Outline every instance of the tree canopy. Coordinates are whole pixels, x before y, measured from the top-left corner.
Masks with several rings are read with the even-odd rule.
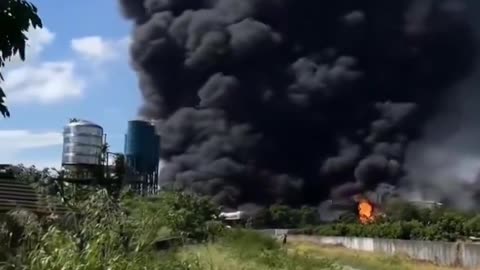
[[[19,55],[21,60],[25,61],[25,54],[26,42],[28,39],[25,33],[30,27],[37,28],[43,28],[42,22],[37,13],[37,9],[31,2],[24,0],[4,0],[0,2],[0,69],[5,66],[5,61],[9,60],[12,56]],[[5,102],[5,98],[6,96],[2,87],[0,85],[0,113],[5,117],[11,116]],[[0,80],[4,80],[2,75],[0,72]]]

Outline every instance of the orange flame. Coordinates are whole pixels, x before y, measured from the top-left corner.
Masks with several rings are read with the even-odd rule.
[[[362,224],[367,224],[374,221],[375,217],[374,216],[374,206],[368,200],[362,199],[361,199],[358,205],[358,209],[359,219]]]

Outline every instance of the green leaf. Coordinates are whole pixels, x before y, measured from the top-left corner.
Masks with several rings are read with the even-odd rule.
[[[0,86],[0,112],[3,116],[4,117],[10,117],[10,114],[8,109],[5,105],[4,103],[4,99],[5,95],[2,88]]]
[[[24,0],[3,0],[0,4],[0,25],[3,25],[0,29],[0,67],[5,67],[5,60],[7,60],[18,54],[22,61],[24,61],[26,57],[25,53],[26,49],[26,43],[28,39],[25,33],[30,27],[37,28],[42,28],[42,22],[37,13],[38,9],[31,2]],[[9,117],[10,114],[5,103],[5,92],[0,87],[0,112],[5,117]],[[1,73],[0,74],[0,80],[3,80]]]

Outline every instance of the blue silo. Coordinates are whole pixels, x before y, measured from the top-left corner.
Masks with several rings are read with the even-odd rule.
[[[160,157],[160,136],[155,133],[152,135],[154,136],[153,138],[152,154],[153,155],[151,167],[153,167],[156,172],[158,173],[158,169]]]
[[[128,126],[127,133],[125,137],[125,149],[124,149],[127,166],[134,170],[136,173],[143,174],[150,174],[154,173],[158,170],[158,166],[160,151],[160,139],[158,135],[156,135],[154,126],[150,123],[146,121],[136,120],[128,121]]]

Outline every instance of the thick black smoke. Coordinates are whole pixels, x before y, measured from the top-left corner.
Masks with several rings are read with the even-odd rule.
[[[344,196],[348,193],[374,188],[380,183],[396,183],[403,174],[404,155],[408,143],[419,135],[420,128],[431,113],[439,109],[436,102],[451,86],[470,72],[473,66],[474,40],[471,29],[464,15],[464,1],[457,0],[141,0],[120,0],[125,16],[135,23],[131,52],[133,67],[137,71],[144,100],[141,115],[159,120],[162,154],[167,163],[161,174],[161,181],[211,196],[219,202],[231,206],[247,203],[266,204],[277,202],[294,204],[319,202],[330,196]]]

